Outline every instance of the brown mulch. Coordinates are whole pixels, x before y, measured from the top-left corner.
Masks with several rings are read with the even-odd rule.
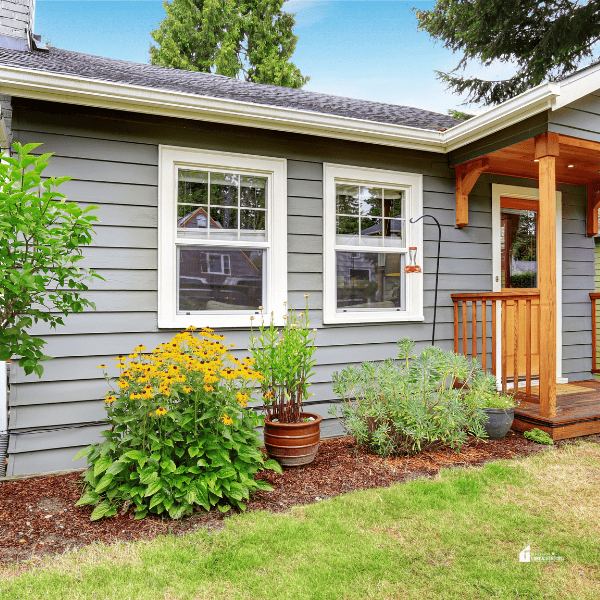
[[[82,491],[81,473],[68,474],[7,481],[0,483],[0,563],[14,563],[56,554],[97,541],[108,543],[152,538],[167,533],[180,534],[202,527],[213,528],[222,526],[223,515],[215,510],[208,513],[202,510],[178,522],[153,516],[136,522],[130,514],[120,515],[94,522],[90,521],[91,507],[74,507]],[[295,505],[313,503],[350,491],[387,486],[419,477],[435,475],[441,468],[480,465],[491,460],[527,455],[541,451],[544,447],[526,440],[521,434],[511,431],[504,439],[497,441],[471,440],[459,454],[449,448],[427,452],[408,458],[383,459],[356,450],[352,438],[340,438],[323,441],[313,464],[284,470],[283,476],[267,470],[259,476],[273,485],[275,491],[256,493],[248,504],[248,510],[284,511]]]

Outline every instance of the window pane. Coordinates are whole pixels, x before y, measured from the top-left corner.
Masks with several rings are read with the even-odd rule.
[[[357,215],[356,217],[350,216],[338,215],[336,218],[336,243],[343,245],[355,245],[359,244],[359,219]]]
[[[266,192],[267,178],[261,177],[241,176],[241,188],[240,192],[241,198],[241,206],[253,208],[266,208]]]
[[[336,211],[338,214],[359,215],[359,185],[336,184]]]
[[[247,240],[266,241],[266,211],[258,210],[240,210],[240,239]]]
[[[208,226],[208,216],[206,207],[183,204],[178,204],[177,209],[177,228],[194,229],[198,229],[206,231]]]
[[[224,206],[238,206],[239,179],[239,175],[230,173],[220,173],[210,172],[210,204]]]
[[[208,173],[203,171],[183,170],[179,170],[178,175],[178,202],[182,203],[201,204],[208,204]]]
[[[403,218],[403,204],[405,191],[401,190],[390,190],[386,189],[384,192],[384,200],[383,204],[384,208],[384,216],[390,218]]]
[[[180,314],[200,311],[247,310],[256,311],[263,303],[263,273],[264,251],[260,249],[243,249],[215,247],[186,247],[178,247],[179,259],[178,296],[178,310]]]
[[[380,188],[361,186],[360,191],[360,214],[364,216],[382,216],[382,189]]]
[[[537,212],[520,209],[511,209],[502,207],[501,212],[501,272],[503,288],[537,288]]]
[[[368,252],[336,252],[337,290],[337,312],[368,309],[404,310],[405,302],[404,266],[405,260],[405,254],[399,254]]]
[[[384,245],[388,247],[401,247],[404,245],[403,240],[403,228],[404,220],[400,219],[384,219],[383,222]]]
[[[382,230],[382,218],[361,218],[361,245],[374,246],[380,247],[383,245]]]

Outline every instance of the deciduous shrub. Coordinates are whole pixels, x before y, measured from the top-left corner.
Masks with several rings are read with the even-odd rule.
[[[414,356],[415,342],[405,338],[399,341],[399,362],[389,359],[381,363],[365,362],[358,368],[351,365],[333,376],[334,392],[342,398],[340,418],[347,431],[355,438],[358,445],[381,455],[410,455],[426,449],[446,445],[458,450],[467,440],[468,432],[481,438],[486,436],[482,423],[487,419],[480,406],[480,396],[496,384],[494,379],[484,374],[476,362],[472,363],[463,356],[434,347],[425,348],[419,356]],[[338,407],[332,407],[331,412],[338,415]]]
[[[141,345],[128,356],[117,356],[120,372],[115,391],[107,395],[105,402],[111,428],[103,433],[107,440],[82,450],[76,458],[87,456],[89,467],[84,476],[86,487],[78,505],[96,505],[91,520],[116,514],[119,507],[135,509],[135,518],[144,518],[148,512],[159,514],[167,512],[172,518],[179,518],[191,512],[196,504],[208,510],[215,505],[224,513],[232,506],[243,510],[251,490],[272,490],[269,484],[254,479],[254,474],[263,469],[282,470],[275,461],[265,459],[258,448],[261,444],[256,427],[262,424],[264,418],[248,407],[254,385],[262,376],[252,368],[252,358],[236,360],[223,343],[224,338],[205,328],[196,337],[190,328],[148,354]]]

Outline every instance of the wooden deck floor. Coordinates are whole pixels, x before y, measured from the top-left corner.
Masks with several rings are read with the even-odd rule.
[[[555,440],[577,437],[596,433],[600,433],[600,382],[592,380],[559,385],[557,391],[557,413],[555,418],[540,417],[539,405],[522,401],[520,406],[515,409],[515,418],[512,428],[519,431],[527,431],[536,427],[548,433]]]

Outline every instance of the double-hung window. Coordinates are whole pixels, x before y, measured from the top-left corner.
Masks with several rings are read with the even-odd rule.
[[[422,215],[422,176],[392,171],[326,164],[324,171],[324,323],[348,323],[423,320],[423,291],[422,274],[404,272],[408,263],[409,247],[417,247],[417,260],[422,262],[422,222],[411,224],[410,219]]]
[[[158,314],[160,327],[185,327],[190,326],[231,327],[250,326],[250,316],[260,313],[260,306],[268,313],[273,312],[277,322],[282,323],[287,284],[287,227],[286,161],[282,159],[161,146],[160,151],[159,216],[159,287]]]

